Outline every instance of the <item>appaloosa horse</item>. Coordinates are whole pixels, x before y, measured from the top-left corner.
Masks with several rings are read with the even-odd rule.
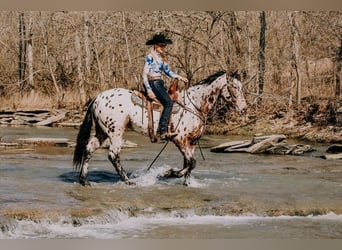
[[[109,153],[108,157],[122,180],[128,184],[132,184],[127,175],[120,162],[120,152],[123,140],[123,136],[126,126],[130,123],[135,130],[139,130],[147,133],[147,110],[138,105],[132,101],[132,95],[136,95],[134,91],[121,88],[115,88],[102,92],[90,101],[85,117],[77,137],[77,143],[74,153],[73,162],[75,169],[80,171],[79,180],[80,184],[85,185],[91,185],[87,179],[89,162],[94,151],[101,146],[105,139],[109,138]],[[183,155],[184,159],[183,168],[178,171],[171,169],[165,173],[165,177],[180,177],[185,176],[184,185],[188,185],[191,171],[195,168],[196,162],[193,156],[195,150],[196,142],[202,135],[209,112],[213,107],[219,97],[222,97],[239,111],[243,110],[247,107],[242,89],[242,85],[240,81],[232,77],[222,70],[214,74],[194,85],[180,92],[180,98],[176,105],[180,105],[180,110],[176,113],[172,115],[172,124],[174,129],[178,134],[171,139]],[[95,135],[90,138],[91,130],[94,123],[95,125]],[[158,119],[154,120],[154,128],[157,128],[158,123]],[[154,117],[159,117],[159,112],[154,111]]]

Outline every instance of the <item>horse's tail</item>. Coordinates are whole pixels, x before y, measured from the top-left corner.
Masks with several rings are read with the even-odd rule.
[[[74,168],[78,171],[82,170],[85,159],[87,152],[86,146],[87,146],[90,136],[93,123],[93,115],[92,106],[94,102],[95,98],[91,100],[90,101],[88,105],[86,114],[82,124],[81,124],[79,132],[77,137],[75,150],[74,151],[73,162]]]

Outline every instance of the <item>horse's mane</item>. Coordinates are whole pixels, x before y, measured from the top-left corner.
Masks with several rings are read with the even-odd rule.
[[[200,81],[193,85],[201,85],[205,84],[209,85],[210,84],[217,79],[217,78],[226,73],[226,71],[222,70],[221,70],[217,72],[207,77],[207,78]]]

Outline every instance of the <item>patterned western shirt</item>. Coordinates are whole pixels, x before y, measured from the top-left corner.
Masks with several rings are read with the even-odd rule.
[[[171,71],[168,64],[161,59],[160,55],[155,51],[153,51],[147,55],[145,59],[145,63],[143,73],[143,82],[145,87],[147,91],[151,90],[151,88],[148,79],[150,77],[161,77],[163,71],[168,77],[175,78],[179,78],[181,77],[177,74]]]

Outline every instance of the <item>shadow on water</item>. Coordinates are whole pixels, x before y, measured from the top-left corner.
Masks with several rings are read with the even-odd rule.
[[[121,182],[119,175],[113,172],[105,171],[89,171],[88,175],[88,179],[90,182],[101,183],[114,183]],[[63,181],[64,182],[71,183],[78,182],[79,180],[79,173],[74,171],[70,171],[59,175],[59,179]]]

